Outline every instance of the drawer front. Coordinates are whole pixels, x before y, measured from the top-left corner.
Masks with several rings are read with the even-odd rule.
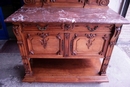
[[[63,31],[62,24],[58,23],[48,23],[50,24],[44,23],[22,23],[22,30],[25,31]]]
[[[43,32],[45,33],[41,32],[26,32],[28,31],[24,32],[24,37],[25,37],[27,41],[26,41],[28,48],[28,55],[32,56],[35,55],[33,56],[39,55],[43,55],[45,56],[50,55],[52,58],[52,54],[53,55],[57,56],[62,55],[63,52],[61,51],[63,51],[62,48],[63,34],[59,33]]]
[[[83,32],[81,31],[86,32],[94,32],[92,31],[99,32],[108,32],[112,31],[112,29],[114,25],[110,24],[112,25],[108,24],[85,24],[81,23],[83,24],[77,23],[47,23],[49,24],[45,23],[22,23],[22,27],[23,31],[69,31],[72,32],[70,31],[74,32],[74,31],[78,32],[76,31],[81,32],[79,31]]]
[[[74,24],[74,27],[72,31],[80,31],[93,32],[110,32],[112,29],[114,25],[104,24]]]

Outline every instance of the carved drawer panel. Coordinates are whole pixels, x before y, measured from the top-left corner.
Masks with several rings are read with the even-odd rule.
[[[74,31],[87,31],[91,32],[96,31],[105,32],[103,31],[107,32],[110,32],[112,29],[114,25],[105,24],[99,25],[101,24],[74,24],[73,32]]]
[[[26,31],[61,31],[59,30],[63,31],[62,24],[58,23],[51,23],[53,24],[49,23],[50,24],[44,23],[23,23],[22,26],[23,30]]]
[[[104,56],[108,45],[108,43],[110,39],[110,33],[92,33],[89,32],[85,33],[77,33],[71,34],[71,39],[70,37],[71,41],[70,45],[71,55],[74,56],[80,56],[78,55],[83,56],[89,55],[92,56]]]
[[[24,35],[26,39],[27,37],[27,41],[26,41],[28,48],[28,54],[32,56],[35,55],[40,55],[38,54],[45,55],[55,55],[59,56],[57,55],[62,55],[63,51],[62,53],[62,48],[63,34],[57,33],[43,32],[45,33],[41,32],[24,32]]]

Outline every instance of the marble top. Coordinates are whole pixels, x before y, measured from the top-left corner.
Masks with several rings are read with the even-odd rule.
[[[125,24],[130,23],[129,21],[118,14],[109,8],[56,8],[56,7],[54,8],[50,7],[46,8],[36,7],[21,7],[20,9],[15,12],[6,19],[5,18],[5,22],[34,22],[32,23],[40,22],[44,23],[57,22],[63,22],[80,23],[107,23],[114,24],[112,23],[117,24]]]

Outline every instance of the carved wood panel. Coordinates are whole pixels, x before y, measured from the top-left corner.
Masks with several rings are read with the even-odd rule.
[[[35,55],[40,54],[51,55],[49,54],[56,55],[62,55],[63,51],[62,53],[63,49],[62,51],[62,46],[63,34],[57,33],[43,32],[45,33],[41,32],[34,32],[28,33],[27,31],[27,42],[29,50],[30,55]]]
[[[107,34],[109,38],[110,35],[106,33],[105,35],[102,33],[75,33],[71,35],[71,40],[70,45],[71,55],[76,55],[74,56],[79,55],[91,55],[89,54],[94,55],[101,55],[101,51],[103,56],[106,51],[106,47],[108,43],[107,44],[108,38],[106,41],[106,36]]]

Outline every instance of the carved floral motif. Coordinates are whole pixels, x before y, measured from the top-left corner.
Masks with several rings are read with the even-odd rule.
[[[95,34],[89,33],[91,34],[85,34],[85,35],[88,39],[87,43],[86,44],[88,48],[89,49],[95,39],[93,38],[97,35]]]
[[[50,38],[45,38],[49,36],[49,34],[47,33],[37,33],[38,36],[42,37],[42,40],[40,40],[41,44],[42,46],[43,44],[44,49],[46,49],[47,43],[49,39]]]

